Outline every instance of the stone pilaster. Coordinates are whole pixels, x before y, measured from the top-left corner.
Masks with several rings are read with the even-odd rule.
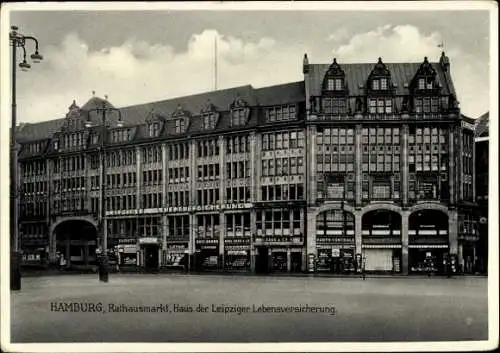
[[[143,206],[142,203],[142,187],[141,187],[143,182],[142,177],[142,158],[141,149],[140,147],[136,147],[136,180],[137,178],[136,192],[137,210],[139,213]]]
[[[450,204],[456,204],[456,186],[455,188],[456,181],[456,177],[457,173],[455,167],[455,141],[454,126],[450,126],[449,136],[448,141],[449,139],[449,173],[448,177],[449,185],[449,190]]]
[[[220,217],[219,222],[220,226],[219,241],[219,255],[223,257],[224,255],[224,241],[226,234],[227,227],[225,214],[224,212],[220,212],[219,217]]]
[[[256,255],[256,251],[254,247],[254,241],[257,231],[257,227],[256,223],[257,217],[256,211],[253,207],[251,210],[250,217],[250,231],[251,235],[250,242],[250,259],[251,273],[255,272]]]
[[[250,167],[250,198],[251,196],[250,202],[253,203],[257,200],[258,190],[257,188],[258,170],[260,170],[260,165],[261,158],[256,158],[257,154],[257,136],[255,132],[251,132],[249,136],[250,150],[250,161],[249,159]]]
[[[401,225],[401,239],[402,245],[401,270],[402,274],[406,275],[408,274],[409,258],[409,220],[410,212],[404,210],[401,215],[402,222]]]
[[[291,272],[291,252],[290,248],[287,248],[287,272]]]
[[[225,205],[227,196],[225,192],[226,192],[226,178],[227,178],[225,165],[226,163],[226,155],[225,140],[223,136],[219,136],[218,142],[219,150],[219,174],[220,172],[219,179],[219,187],[220,203]],[[222,212],[221,215],[222,218]]]
[[[307,256],[314,255],[315,259],[317,257],[316,238],[316,210],[313,208],[309,208],[307,211],[307,233],[306,240]],[[309,268],[306,269],[309,270]]]
[[[362,254],[362,216],[361,212],[356,212],[354,213],[355,223],[355,230],[354,228],[355,236],[355,248],[356,254]]]
[[[448,226],[449,246],[449,250],[450,254],[456,255],[458,252],[458,212],[455,210],[451,210],[448,214]]]
[[[189,247],[188,252],[189,250],[189,255],[191,255],[195,253],[195,243],[197,226],[197,222],[196,215],[194,214],[190,214],[189,217],[190,226],[189,237]]]
[[[316,162],[316,126],[309,126],[306,130],[306,165],[305,176],[307,179],[306,196],[308,205],[314,204],[316,200],[317,190],[316,173],[317,175]]]
[[[162,183],[162,206],[163,208],[168,207],[167,202],[168,179],[169,175],[168,174],[168,147],[166,143],[162,143],[162,174],[163,178]]]
[[[189,146],[189,157],[190,157],[189,161],[190,165],[189,164],[190,172],[190,199],[192,205],[197,205],[200,200],[197,200],[197,188],[196,190],[198,173],[197,172],[197,162],[196,164],[197,156],[196,150],[197,148],[197,141],[193,139],[188,142]]]
[[[355,128],[355,203],[356,207],[361,207],[362,201],[362,155],[363,157],[362,148],[362,124],[357,124]]]
[[[162,248],[165,252],[167,249],[167,238],[169,226],[168,228],[168,218],[166,214],[162,214],[161,218],[162,220],[162,244],[163,244]]]
[[[53,194],[53,184],[51,160],[47,157],[46,162],[47,188],[46,193],[47,197],[46,202],[47,209],[46,218],[46,228],[48,240],[49,248],[49,262],[52,263],[56,260],[56,240],[51,231],[51,219]],[[90,181],[88,181],[86,187],[87,193],[87,198],[89,194],[87,190],[90,190]],[[90,210],[90,198],[87,199],[86,207]]]
[[[262,161],[262,134],[259,134],[252,132],[250,136],[251,142],[253,136],[253,143],[251,143],[251,154],[252,172],[253,179],[252,186],[251,199],[253,203],[261,199],[261,194],[260,190],[261,186],[261,182],[262,168],[261,169]]]
[[[401,187],[402,197],[402,203],[404,207],[408,206],[408,188],[409,174],[408,151],[408,141],[409,129],[407,124],[402,125],[401,144],[401,163],[400,167],[402,180]]]

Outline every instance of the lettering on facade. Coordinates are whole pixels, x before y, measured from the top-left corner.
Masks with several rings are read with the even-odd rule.
[[[231,203],[233,204],[215,205],[205,205],[187,206],[171,207],[151,209],[145,209],[140,212],[144,214],[165,213],[178,213],[199,212],[216,211],[229,210],[233,210],[248,209],[253,207],[253,204],[249,203]],[[129,215],[134,215],[138,214],[138,210],[122,210],[118,211],[108,211],[105,213],[109,216],[118,215],[122,216]]]
[[[219,239],[218,238],[214,238],[212,239],[196,239],[196,244],[217,244],[219,243]]]

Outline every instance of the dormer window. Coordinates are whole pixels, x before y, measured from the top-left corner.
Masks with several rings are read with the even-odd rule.
[[[339,78],[333,79],[335,78],[329,78],[327,81],[327,90],[330,91],[341,91],[343,88],[343,80]]]
[[[208,130],[210,130],[215,129],[218,120],[219,114],[215,105],[213,104],[212,103],[210,99],[208,99],[205,105],[201,111],[203,129]]]
[[[231,112],[231,126],[238,126],[243,125],[245,124],[246,116],[246,112],[245,108],[241,108],[237,109],[233,109]]]
[[[216,113],[205,113],[202,115],[203,121],[203,128],[206,130],[210,130],[215,128],[217,120],[217,116]]]
[[[149,137],[158,137],[160,132],[160,124],[156,122],[154,123],[150,123],[149,126]]]
[[[328,70],[325,75],[323,83],[323,94],[334,93],[342,93],[345,89],[344,81],[345,77],[345,73],[337,62],[335,58],[334,58],[333,62],[330,66]]]
[[[387,68],[385,64],[383,63],[381,58],[379,58],[377,63],[370,74],[368,81],[368,87],[373,91],[387,91],[391,89],[391,81],[390,72]]]
[[[419,78],[418,81],[418,88],[419,90],[432,89],[433,87],[433,81],[431,80],[427,80],[424,78]]]
[[[423,62],[420,66],[413,80],[413,89],[422,92],[422,91],[431,90],[438,87],[436,80],[436,72],[432,66],[428,61],[427,57],[425,57]]]
[[[376,91],[379,90],[385,91],[389,89],[388,80],[389,82],[388,78],[378,78],[376,79],[372,79],[371,84],[371,88]]]
[[[241,97],[237,97],[230,107],[231,108],[230,117],[231,126],[241,126],[245,125],[250,114],[250,110],[247,103]]]
[[[181,118],[175,120],[175,132],[179,134],[185,132],[185,119]]]

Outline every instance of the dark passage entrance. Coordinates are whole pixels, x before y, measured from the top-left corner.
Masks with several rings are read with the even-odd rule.
[[[268,273],[269,271],[269,251],[267,247],[258,247],[257,250],[257,254],[256,258],[255,269],[256,273]]]
[[[145,260],[144,264],[147,271],[156,271],[158,270],[159,262],[159,247],[156,245],[147,245],[145,246],[144,247],[144,252]]]

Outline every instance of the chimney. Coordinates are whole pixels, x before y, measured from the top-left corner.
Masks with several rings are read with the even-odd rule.
[[[450,65],[449,58],[446,56],[444,51],[443,51],[440,58],[439,62],[443,70],[444,71],[446,72],[450,70]]]
[[[307,55],[307,53],[304,54],[303,63],[303,74],[308,74],[309,72],[309,61]]]

